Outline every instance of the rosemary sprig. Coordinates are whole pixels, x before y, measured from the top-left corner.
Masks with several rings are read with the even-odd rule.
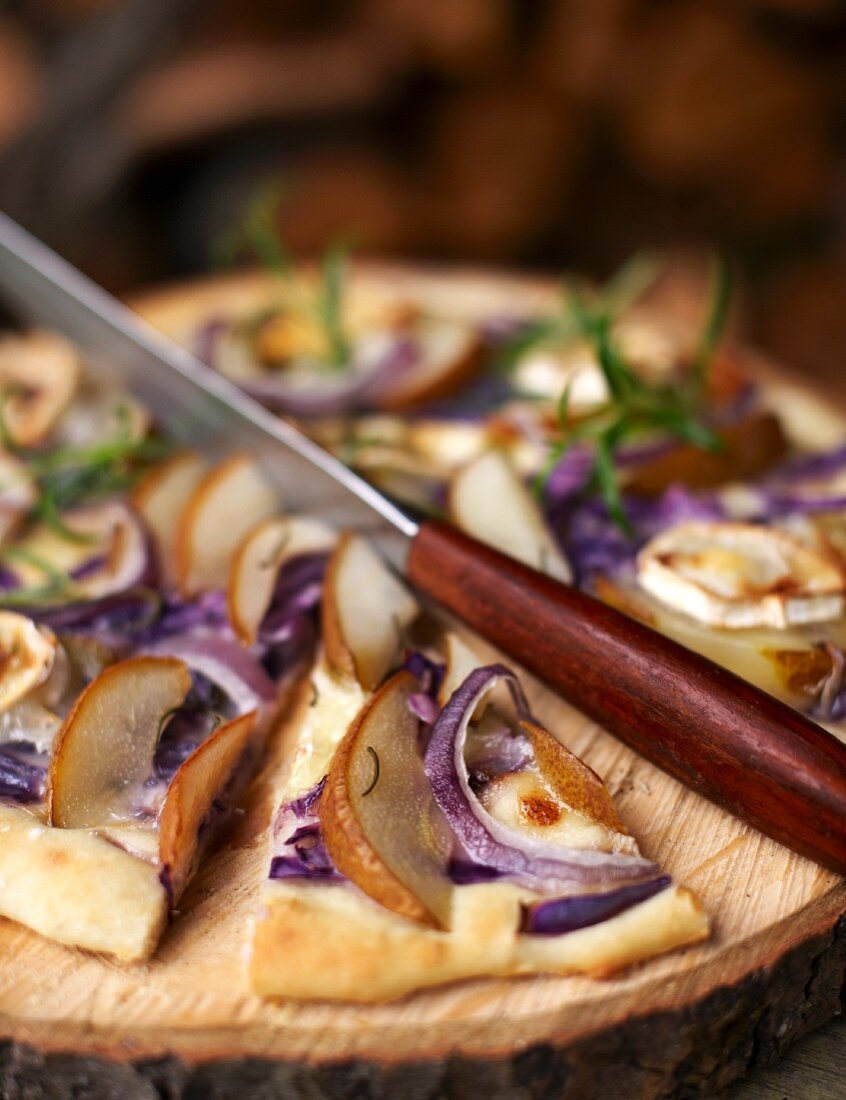
[[[350,247],[344,242],[331,243],[324,251],[318,264],[317,283],[314,293],[304,293],[292,257],[279,238],[276,223],[276,212],[283,189],[278,186],[264,190],[250,205],[240,225],[225,244],[225,252],[230,262],[244,251],[251,255],[267,270],[277,276],[284,286],[284,308],[318,324],[326,350],[320,361],[325,365],[337,371],[349,366],[351,345],[344,318],[344,302]]]
[[[39,555],[23,547],[10,546],[0,549],[0,560],[13,563],[18,562],[32,566],[45,576],[45,584],[17,588],[0,593],[0,605],[7,607],[63,602],[71,598],[74,592],[74,585],[72,579]]]
[[[86,541],[87,537],[71,530],[61,521],[59,513],[82,503],[120,492],[131,486],[148,463],[163,459],[171,450],[169,443],[156,439],[134,439],[124,435],[113,440],[88,446],[69,446],[25,456],[25,460],[40,488],[40,498],[32,516],[44,521],[60,534],[72,541]]]
[[[709,305],[692,364],[692,374],[698,385],[702,386],[713,355],[718,345],[726,324],[731,296],[732,283],[730,266],[723,256],[714,256],[711,263]]]
[[[343,314],[344,292],[349,255],[349,249],[345,244],[336,243],[327,248],[321,260],[321,283],[318,293],[317,315],[324,332],[328,351],[327,360],[334,369],[343,369],[350,361],[350,343],[345,330]]]
[[[718,262],[713,269],[711,299],[688,380],[680,385],[647,382],[627,363],[612,336],[614,314],[605,300],[588,304],[577,291],[573,293],[569,302],[569,317],[580,335],[590,341],[609,392],[609,401],[574,423],[569,422],[569,387],[564,392],[558,408],[559,440],[551,447],[543,467],[535,481],[535,492],[544,495],[551,474],[563,456],[577,443],[586,442],[593,446],[593,464],[589,486],[600,493],[612,518],[628,534],[632,533],[631,524],[625,512],[614,462],[615,451],[623,442],[660,432],[702,449],[717,450],[722,444],[718,436],[699,419],[699,409],[709,366],[724,327],[729,297],[729,279],[726,265]]]
[[[496,358],[496,367],[503,372],[511,372],[528,352],[541,348],[557,348],[569,344],[580,335],[580,328],[570,309],[582,293],[578,285],[565,281],[561,287],[563,308],[557,316],[534,319],[524,326],[500,348]],[[639,252],[628,261],[595,293],[593,308],[614,316],[634,304],[655,280],[661,268],[661,258],[650,252]]]

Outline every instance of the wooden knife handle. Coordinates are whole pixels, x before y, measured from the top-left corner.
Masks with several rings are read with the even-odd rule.
[[[695,790],[782,843],[832,869],[846,874],[846,746],[813,722],[728,671],[575,588],[563,585],[439,522],[425,522],[412,543],[407,571],[411,582],[550,685],[575,706],[643,756]]]

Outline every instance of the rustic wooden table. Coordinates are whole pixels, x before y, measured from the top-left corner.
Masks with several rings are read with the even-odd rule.
[[[846,1094],[846,1019],[841,1018],[832,1022],[798,1042],[779,1063],[769,1068],[757,1070],[725,1091],[723,1097],[727,1100],[841,1100]]]

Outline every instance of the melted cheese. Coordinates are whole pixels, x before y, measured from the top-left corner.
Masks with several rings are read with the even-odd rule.
[[[487,784],[480,793],[480,800],[487,811],[500,822],[538,840],[574,847],[611,851],[615,848],[615,835],[608,827],[566,807],[549,791],[533,770],[523,770],[505,774]]]
[[[838,563],[826,554],[781,530],[733,522],[690,522],[677,525],[653,538],[637,556],[638,580],[643,587],[662,602],[708,625],[737,629],[760,627],[784,628],[794,625],[838,620],[846,610],[846,579]]]

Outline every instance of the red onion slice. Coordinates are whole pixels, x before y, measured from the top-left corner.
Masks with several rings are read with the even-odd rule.
[[[183,660],[191,670],[199,673],[218,686],[230,699],[238,715],[264,707],[277,699],[278,689],[254,655],[236,640],[205,631],[197,631],[167,638],[145,649],[146,654],[154,656],[171,656]]]
[[[609,892],[548,899],[524,906],[520,932],[542,935],[560,935],[601,923],[647,900],[670,887],[672,880],[668,874],[649,881],[624,886]]]
[[[309,382],[294,383],[284,371],[256,373],[236,380],[249,394],[272,411],[304,419],[336,415],[375,406],[382,392],[417,365],[419,352],[416,342],[403,335],[384,334],[374,338],[356,352],[356,358],[344,372],[331,373],[317,367]],[[221,373],[228,373],[223,365]]]
[[[423,763],[436,800],[469,858],[474,862],[496,870],[532,888],[547,892],[569,887],[638,880],[654,876],[658,870],[655,864],[637,856],[586,849],[576,849],[539,841],[499,822],[483,806],[471,788],[465,757],[465,745],[469,723],[480,700],[502,682],[507,684],[521,717],[528,717],[528,705],[515,675],[503,666],[497,664],[474,670],[452,695],[434,726]]]

